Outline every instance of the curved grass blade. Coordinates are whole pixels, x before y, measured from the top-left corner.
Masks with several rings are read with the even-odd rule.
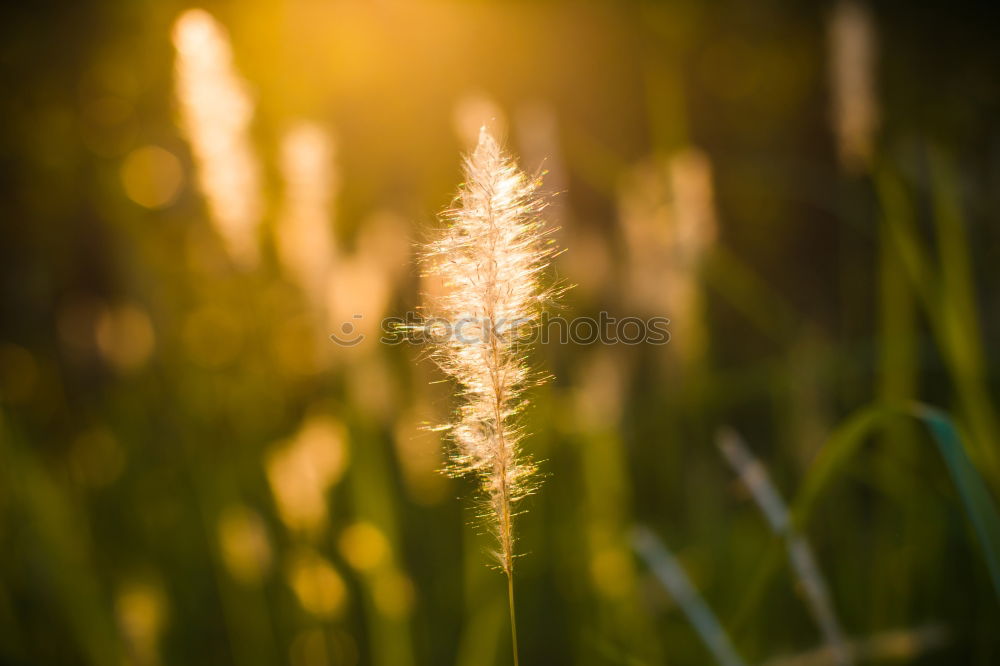
[[[980,543],[998,600],[1000,600],[1000,514],[982,476],[966,454],[962,439],[956,427],[944,412],[925,405],[917,404],[910,407],[910,413],[926,425],[933,438],[954,482]]]
[[[745,663],[736,651],[728,635],[710,608],[698,592],[675,557],[651,530],[641,526],[634,529],[632,537],[633,547],[659,581],[661,582],[684,612],[706,646],[721,666],[741,666]]]
[[[717,446],[749,491],[774,533],[784,540],[790,564],[802,587],[806,604],[818,626],[824,639],[831,663],[844,665],[853,663],[842,628],[836,614],[828,586],[813,553],[812,549],[803,535],[792,528],[789,511],[783,498],[771,480],[767,468],[751,451],[740,435],[734,430],[726,428],[717,433]]]
[[[801,533],[815,502],[846,462],[850,460],[865,438],[877,423],[882,410],[870,407],[858,411],[832,433],[810,469],[809,474],[791,508],[791,527]],[[743,599],[730,624],[738,632],[743,628],[760,602],[783,561],[783,549],[780,537],[775,536],[767,550],[757,574],[751,582]]]
[[[966,452],[967,446],[949,417],[943,411],[918,403],[909,406],[892,408],[880,406],[862,408],[853,415],[831,435],[812,467],[792,507],[792,523],[797,531],[804,531],[816,503],[876,427],[883,426],[889,419],[904,416],[915,418],[927,427],[960,497],[966,514],[977,536],[998,601],[1000,601],[1000,514],[982,476]],[[776,537],[730,626],[742,628],[781,566],[781,551]]]

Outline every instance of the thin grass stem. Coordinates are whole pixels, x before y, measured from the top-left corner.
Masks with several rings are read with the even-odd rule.
[[[518,647],[514,594],[513,577],[512,570],[508,569],[507,571],[508,593],[512,646],[513,662],[514,666],[519,666]]]

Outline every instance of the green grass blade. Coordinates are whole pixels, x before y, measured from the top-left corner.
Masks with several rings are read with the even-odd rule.
[[[784,499],[772,482],[767,468],[751,451],[740,435],[733,429],[724,429],[717,434],[718,448],[751,494],[775,534],[784,540],[790,564],[803,592],[803,598],[819,629],[834,663],[839,664],[853,664],[847,645],[845,637],[835,610],[826,580],[821,572],[811,547],[803,536],[792,529],[789,512]]]
[[[875,178],[886,239],[892,241],[913,290],[920,297],[932,332],[949,370],[972,435],[970,452],[983,469],[994,489],[1000,488],[1000,461],[993,446],[1000,438],[1000,429],[982,370],[985,366],[981,332],[976,309],[969,241],[965,232],[955,174],[950,164],[941,153],[935,153],[931,161],[934,214],[939,249],[937,266],[915,226],[913,206],[902,178],[885,164],[876,171]]]
[[[961,437],[956,427],[944,412],[927,406],[918,404],[911,408],[911,414],[927,426],[946,465],[962,501],[967,515],[977,535],[998,600],[1000,600],[1000,514],[984,480],[975,466],[966,454]]]
[[[792,520],[797,529],[801,529],[807,522],[816,502],[829,485],[839,474],[861,446],[867,437],[887,414],[885,409],[877,407],[869,407],[858,411],[834,431],[811,467],[805,482],[792,508]]]
[[[902,415],[915,418],[928,428],[962,501],[965,512],[976,533],[997,597],[1000,602],[1000,519],[995,502],[981,474],[967,454],[967,445],[945,412],[920,404],[915,404],[907,408],[868,407],[860,410],[846,420],[830,437],[812,466],[792,507],[792,523],[798,531],[804,530],[818,501],[833,482],[842,475],[846,467],[869,435],[895,417]],[[780,548],[771,548],[763,562],[759,574],[748,589],[732,624],[739,627],[756,606],[781,566]]]
[[[814,504],[843,467],[853,456],[877,423],[883,410],[869,407],[856,412],[831,434],[812,466],[803,487],[791,508],[791,520],[795,530],[800,532],[804,529]],[[746,590],[730,625],[738,632],[744,628],[760,602],[784,561],[780,537],[775,536],[763,559],[759,568]]]
[[[1000,489],[1000,465],[995,446],[1000,439],[1000,428],[990,395],[985,371],[986,361],[974,282],[970,240],[967,233],[956,169],[942,151],[932,151],[930,162],[932,193],[939,259],[941,289],[937,324],[939,345],[951,371],[963,408],[963,418],[967,424],[973,450],[969,449],[994,485],[995,490]]]

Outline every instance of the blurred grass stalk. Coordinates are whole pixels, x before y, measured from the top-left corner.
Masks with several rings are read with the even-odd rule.
[[[766,519],[773,532],[784,540],[793,571],[801,584],[808,607],[822,634],[833,663],[843,666],[853,663],[826,583],[815,560],[812,550],[805,538],[793,528],[787,506],[772,483],[766,468],[752,453],[736,431],[726,428],[717,433],[717,446],[749,491]]]
[[[950,642],[951,634],[945,626],[938,624],[928,624],[910,629],[900,629],[881,632],[862,639],[851,640],[846,643],[847,655],[854,661],[865,663],[901,662],[913,661],[926,653],[945,646]],[[835,656],[827,645],[819,648],[798,654],[771,658],[765,661],[762,666],[826,666],[837,663]]]
[[[914,419],[927,429],[940,459],[944,464],[958,495],[967,518],[979,542],[981,553],[992,582],[996,598],[1000,601],[1000,518],[996,504],[979,469],[970,458],[963,438],[947,413],[921,403],[914,403],[901,407],[874,406],[862,409],[846,420],[832,435],[804,481],[792,510],[793,524],[800,530],[806,525],[818,500],[833,480],[844,473],[864,442],[875,430],[900,417]]]
[[[866,171],[872,159],[875,143],[875,135],[879,122],[879,107],[876,93],[877,33],[871,13],[867,7],[853,0],[839,0],[827,20],[831,91],[832,115],[840,160],[846,170],[857,173]]]
[[[331,218],[332,201],[335,196],[339,177],[334,159],[336,146],[330,134],[320,125],[305,121],[298,121],[285,130],[281,139],[280,158],[281,172],[284,183],[284,197],[275,236],[277,254],[284,271],[293,278],[309,301],[321,333],[325,333],[325,326],[332,326],[343,322],[328,321],[319,316],[327,307],[326,290],[338,251]],[[325,335],[316,335],[323,348],[320,353],[329,352],[330,344]]]
[[[508,620],[508,607],[499,596],[493,593],[491,583],[494,579],[489,570],[482,566],[483,545],[481,535],[467,529],[462,533],[462,562],[465,611],[461,635],[457,647],[456,666],[482,666],[486,664],[496,663],[504,635],[504,630]]]
[[[1000,491],[1000,459],[997,452],[1000,433],[985,374],[987,364],[983,349],[968,247],[955,180],[954,168],[942,153],[931,154],[931,180],[937,244],[939,251],[937,272],[907,210],[911,210],[910,196],[902,179],[889,164],[883,163],[876,170],[875,179],[887,234],[891,239],[912,289],[920,298],[932,332],[954,383],[962,416],[969,428],[971,436],[970,456],[980,465],[995,491]]]
[[[955,385],[963,418],[973,434],[969,454],[977,461],[996,491],[1000,488],[1000,473],[996,453],[998,429],[987,387],[968,248],[951,166],[937,153],[931,154],[931,184],[939,266],[937,274],[917,232],[915,214],[904,184],[884,159],[877,159],[875,150],[880,112],[877,94],[878,32],[871,10],[852,0],[840,0],[829,16],[828,29],[832,114],[841,163],[847,173],[857,176],[873,175],[880,205],[878,275],[878,354],[877,397],[884,406],[903,406],[918,398],[919,334],[915,296],[921,298],[933,333]],[[920,494],[911,476],[900,473],[900,461],[913,461],[914,423],[896,418],[886,424],[881,440],[885,451],[873,461],[876,482],[884,492],[900,499],[905,512],[902,529],[906,542],[928,543],[939,549],[933,526],[922,518],[920,505],[906,500]],[[878,531],[873,536],[876,553],[892,553],[877,569],[884,572],[873,592],[871,621],[876,626],[901,622],[914,586],[909,579],[913,561],[912,551],[893,553],[895,538]],[[882,504],[876,505],[874,523],[898,520],[896,508]]]
[[[633,520],[627,454],[619,430],[629,376],[627,360],[605,348],[600,348],[584,363],[576,382],[579,387],[575,406],[583,487],[583,500],[578,514],[584,527],[587,568],[599,615],[598,620],[603,639],[620,651],[626,648],[648,664],[662,661],[662,646],[642,609],[637,573],[631,553],[629,526]]]
[[[413,602],[412,585],[400,569],[397,558],[402,548],[398,512],[399,493],[390,476],[387,442],[368,427],[357,426],[354,441],[367,442],[367,446],[355,447],[355,460],[349,479],[354,518],[366,529],[361,534],[365,541],[355,537],[355,547],[341,539],[342,550],[358,572],[364,595],[364,610],[368,620],[370,657],[373,666],[412,666],[415,662],[410,616]],[[350,557],[351,550],[360,552],[361,557]],[[371,553],[370,557],[364,556],[365,549]],[[386,544],[379,548],[375,542]]]
[[[842,0],[831,15],[829,25],[835,126],[842,165],[849,174],[870,176],[873,167],[880,114],[877,81],[879,54],[878,33],[873,14],[867,7],[848,0]],[[883,405],[901,405],[917,399],[920,364],[917,313],[914,293],[906,278],[903,258],[892,238],[890,226],[878,219],[878,371],[876,393]],[[898,537],[879,531],[871,535],[882,558],[880,584],[873,587],[869,621],[875,628],[905,621],[906,600],[913,592],[909,578],[914,560],[909,551],[900,552],[892,546]],[[876,482],[887,494],[901,498],[921,496],[911,476],[900,472],[900,462],[914,458],[912,443],[917,436],[915,425],[906,420],[895,420],[887,424],[881,440],[886,453],[871,461]],[[934,528],[921,519],[919,506],[903,501],[904,511],[902,531],[907,542],[935,543],[928,531]],[[898,520],[896,507],[880,504],[873,508],[878,523]],[[905,206],[884,213],[912,225],[913,211]]]
[[[878,369],[876,394],[883,405],[903,405],[918,398],[918,380],[920,367],[917,311],[914,293],[906,275],[903,258],[892,237],[891,226],[879,220],[878,279]],[[909,577],[913,562],[910,551],[901,552],[893,547],[899,536],[880,532],[871,536],[881,544],[877,552],[890,554],[883,558],[881,584],[873,589],[873,600],[870,607],[872,627],[889,626],[907,620],[899,612],[907,606],[906,600],[912,593]],[[887,453],[873,460],[873,470],[877,482],[886,493],[901,498],[920,496],[920,489],[911,475],[900,472],[900,462],[914,459],[913,443],[918,434],[913,424],[903,419],[888,423],[881,441]],[[901,530],[906,542],[934,543],[933,539],[925,539],[929,527],[919,514],[919,506],[902,501],[904,515]],[[913,211],[898,200],[893,210],[885,209],[883,213],[912,227]],[[882,504],[873,508],[879,523],[898,519],[899,509]]]
[[[744,666],[745,663],[736,651],[727,633],[692,583],[676,558],[651,530],[642,526],[636,526],[632,533],[632,544],[636,551],[683,611],[718,664],[722,666]]]
[[[708,347],[704,297],[700,277],[705,260],[716,244],[717,230],[711,161],[703,151],[686,146],[663,157],[655,157],[634,167],[623,182],[618,196],[620,221],[627,251],[625,282],[623,293],[626,302],[637,311],[670,318],[672,357],[677,358],[680,370],[700,368],[705,364]]]
[[[206,199],[210,217],[234,262],[244,268],[255,268],[259,259],[257,232],[263,210],[260,166],[249,135],[249,127],[254,111],[254,105],[233,63],[232,52],[226,31],[207,11],[192,8],[181,14],[174,24],[173,41],[176,51],[176,91],[181,113],[181,125],[190,143],[197,167],[198,184]]]
[[[805,530],[818,501],[834,480],[845,475],[861,446],[873,432],[900,417],[913,418],[929,431],[938,453],[958,493],[963,509],[979,543],[981,553],[992,583],[994,595],[1000,601],[1000,518],[993,498],[976,465],[968,457],[969,448],[945,412],[917,403],[894,408],[877,405],[860,409],[842,422],[829,437],[809,471],[791,508],[791,525],[797,530]],[[765,592],[779,569],[780,551],[772,546],[766,554],[756,576],[750,583],[731,625],[740,628],[758,607]]]
[[[1000,429],[988,387],[986,372],[988,364],[983,348],[981,327],[976,305],[976,298],[969,242],[962,212],[956,169],[944,152],[932,149],[930,157],[934,211],[941,276],[942,339],[955,374],[956,389],[965,405],[964,412],[973,434],[979,441],[987,471],[994,475],[995,490],[1000,491]]]
[[[197,528],[201,531],[204,553],[221,610],[222,620],[232,661],[237,666],[265,666],[277,656],[274,639],[270,606],[261,587],[243,585],[227,572],[225,554],[219,546],[219,518],[227,507],[239,502],[240,477],[238,472],[233,466],[222,466],[209,469],[201,463],[195,437],[183,439],[179,448],[182,468],[189,481],[197,516]],[[189,430],[205,433],[216,433],[219,425],[218,417],[202,417],[193,405],[187,405]]]
[[[2,461],[4,513],[17,518],[21,526],[27,530],[26,537],[31,548],[14,554],[32,558],[31,562],[18,563],[36,569],[32,574],[46,577],[46,592],[50,593],[55,615],[62,615],[51,627],[54,631],[60,621],[65,622],[86,663],[96,666],[108,666],[121,663],[124,650],[113,616],[108,611],[112,605],[102,592],[98,570],[94,564],[86,527],[88,520],[75,498],[69,497],[36,457],[29,446],[22,446],[22,437],[7,413],[0,411],[0,457]],[[30,645],[20,645],[26,662],[38,656]],[[12,651],[19,649],[16,639],[3,645]]]
[[[262,588],[252,585],[242,585],[227,573],[224,557],[218,546],[219,517],[235,496],[230,480],[222,479],[219,473],[207,474],[195,462],[186,462],[194,485],[201,526],[211,563],[212,575],[223,612],[223,622],[226,628],[231,657],[236,666],[267,666],[277,655],[275,647],[270,606]]]

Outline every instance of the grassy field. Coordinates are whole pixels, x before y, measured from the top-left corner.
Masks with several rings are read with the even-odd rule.
[[[937,7],[898,3],[508,2],[253,0],[186,5],[172,1],[82,0],[0,8],[0,205],[0,665],[479,666],[513,663],[506,571],[513,574],[519,664],[642,665],[996,664],[1000,659],[1000,355],[1000,226],[1000,56],[991,12],[972,3]],[[383,322],[418,312],[474,272],[451,271],[451,284],[422,273],[419,254],[446,231],[439,215],[482,182],[462,167],[483,126],[498,139],[542,193],[555,245],[540,288],[567,288],[545,313],[566,322],[669,318],[669,343],[591,341],[583,331],[526,347],[525,365],[549,380],[518,397],[520,447],[537,465],[538,490],[512,506],[516,550],[497,546],[473,478],[445,475],[455,440],[440,430],[490,373],[441,372],[426,344],[384,342],[400,331]],[[488,469],[486,514],[503,504]],[[500,259],[528,271],[515,242]]]

